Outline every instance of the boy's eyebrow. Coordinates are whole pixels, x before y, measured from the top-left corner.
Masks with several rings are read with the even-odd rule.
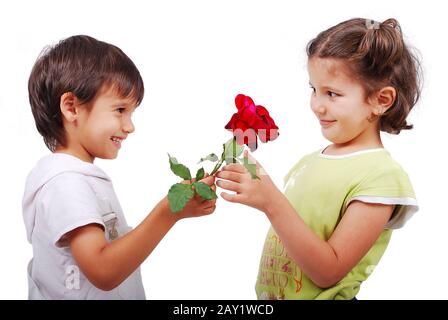
[[[133,107],[134,110],[139,106],[131,103],[129,103],[122,101],[120,102],[118,102],[111,105],[112,108],[121,107]]]

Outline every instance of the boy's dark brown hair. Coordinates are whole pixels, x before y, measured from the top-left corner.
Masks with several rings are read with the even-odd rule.
[[[66,138],[60,108],[60,97],[68,91],[74,94],[81,104],[87,104],[93,100],[101,88],[105,85],[113,86],[120,98],[131,98],[138,106],[141,102],[144,94],[143,80],[137,68],[127,55],[117,47],[85,35],[77,35],[63,40],[54,46],[44,49],[34,65],[28,82],[29,100],[37,129],[42,136],[47,147],[53,152],[58,146],[65,146]]]
[[[399,134],[401,130],[414,128],[405,121],[409,113],[420,97],[421,87],[421,74],[419,61],[404,42],[399,23],[394,19],[388,19],[381,23],[366,19],[354,18],[336,25],[322,32],[307,44],[307,54],[309,59],[315,57],[340,59],[345,62],[351,74],[356,77],[364,87],[367,99],[383,87],[388,86],[394,87],[397,93],[394,104],[379,118],[380,130],[394,134]]]

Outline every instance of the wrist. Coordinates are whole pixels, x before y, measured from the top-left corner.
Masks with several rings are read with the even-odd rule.
[[[170,227],[172,226],[179,220],[178,215],[172,213],[169,204],[168,198],[164,197],[159,203],[158,205],[160,209],[161,216],[166,223],[170,225]]]
[[[282,203],[285,199],[284,195],[277,189],[276,189],[271,192],[269,197],[266,197],[264,206],[263,207],[262,211],[265,213],[269,220],[270,220],[275,217],[278,211],[279,211],[278,208],[280,208]]]

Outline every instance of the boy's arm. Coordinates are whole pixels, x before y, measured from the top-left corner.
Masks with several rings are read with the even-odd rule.
[[[170,217],[167,200],[163,199],[153,210],[139,226],[124,236],[110,243],[107,242],[102,227],[96,224],[87,225],[73,230],[69,235],[71,251],[80,268],[89,280],[91,282],[100,289],[108,291],[113,289],[126,279],[145,259],[153,250],[175,223],[174,217]]]
[[[215,209],[215,200],[205,201],[197,196],[187,204],[184,210],[175,215],[170,212],[168,200],[165,196],[155,207],[139,226],[122,237],[110,243],[105,240],[104,231],[100,225],[92,224],[78,228],[70,232],[68,236],[72,253],[81,270],[92,283],[101,290],[112,290],[120,284],[132,273],[136,270],[139,266],[150,254],[176,222],[183,218],[206,215],[212,213]],[[213,184],[214,177],[209,177],[201,181],[209,180],[207,184]]]

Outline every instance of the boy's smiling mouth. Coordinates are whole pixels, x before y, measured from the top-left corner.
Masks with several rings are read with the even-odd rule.
[[[127,138],[123,137],[120,137],[114,136],[110,138],[114,145],[118,148],[122,147],[121,146],[122,141]]]

